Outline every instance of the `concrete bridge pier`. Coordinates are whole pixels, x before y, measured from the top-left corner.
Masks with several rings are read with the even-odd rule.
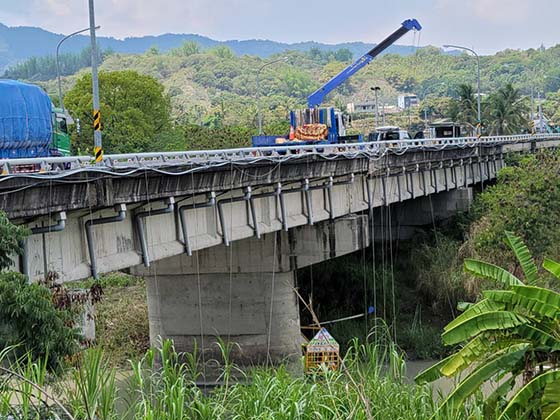
[[[152,345],[156,345],[159,337],[173,339],[178,351],[187,352],[204,349],[205,360],[219,359],[218,337],[225,342],[235,343],[231,357],[236,364],[243,366],[269,362],[273,363],[298,361],[301,354],[301,340],[298,298],[295,292],[294,270],[367,247],[369,243],[367,215],[351,215],[336,220],[298,227],[289,230],[263,235],[261,239],[252,238],[201,250],[190,257],[185,254],[155,262],[150,268],[137,267],[132,271],[145,277],[147,282],[150,337]]]

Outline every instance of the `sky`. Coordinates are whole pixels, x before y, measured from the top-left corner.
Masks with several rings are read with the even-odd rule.
[[[268,39],[284,42],[314,41],[332,43],[351,41],[378,42],[398,27],[403,20],[415,17],[424,26],[420,36],[420,45],[458,44],[473,48],[481,54],[491,54],[507,48],[522,49],[538,47],[543,43],[547,47],[560,43],[560,0],[325,0],[95,0],[96,24],[103,26],[98,35],[120,38],[167,33],[194,33],[220,40],[235,39]],[[0,0],[0,22],[10,26],[37,26],[58,33],[69,33],[88,26],[88,0]],[[409,34],[398,43],[413,45],[413,35]]]

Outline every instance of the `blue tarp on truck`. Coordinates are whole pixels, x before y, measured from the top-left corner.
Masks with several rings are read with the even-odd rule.
[[[0,80],[0,158],[41,157],[48,156],[53,132],[52,123],[52,103],[48,95],[40,87],[11,80]]]

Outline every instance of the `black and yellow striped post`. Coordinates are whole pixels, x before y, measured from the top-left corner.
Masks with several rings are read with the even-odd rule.
[[[96,109],[98,110],[94,110],[93,116],[94,123],[93,121],[95,135],[99,131],[99,135],[100,133],[102,128],[101,123],[101,115],[100,110]],[[103,150],[102,146],[97,146],[97,144],[94,148],[95,162],[98,163],[102,162],[103,158]]]

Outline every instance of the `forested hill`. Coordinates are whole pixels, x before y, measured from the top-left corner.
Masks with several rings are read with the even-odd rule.
[[[229,47],[236,55],[254,55],[264,58],[287,50],[296,51],[308,51],[313,48],[317,48],[322,51],[335,51],[346,47],[355,57],[372,48],[374,44],[368,44],[361,42],[356,42],[336,44],[324,44],[311,41],[290,44],[266,40],[239,40],[217,41],[204,36],[193,34],[164,34],[156,36],[130,37],[121,40],[110,37],[98,36],[99,44],[102,49],[125,53],[142,53],[155,46],[161,51],[167,51],[178,47],[185,41],[194,41],[203,49],[207,49],[222,45]],[[0,75],[9,66],[33,56],[40,56],[53,55],[57,44],[65,36],[34,27],[9,27],[0,23]],[[64,43],[64,52],[78,53],[89,45],[89,36],[75,36]],[[414,46],[392,45],[387,52],[406,55],[414,52]]]

